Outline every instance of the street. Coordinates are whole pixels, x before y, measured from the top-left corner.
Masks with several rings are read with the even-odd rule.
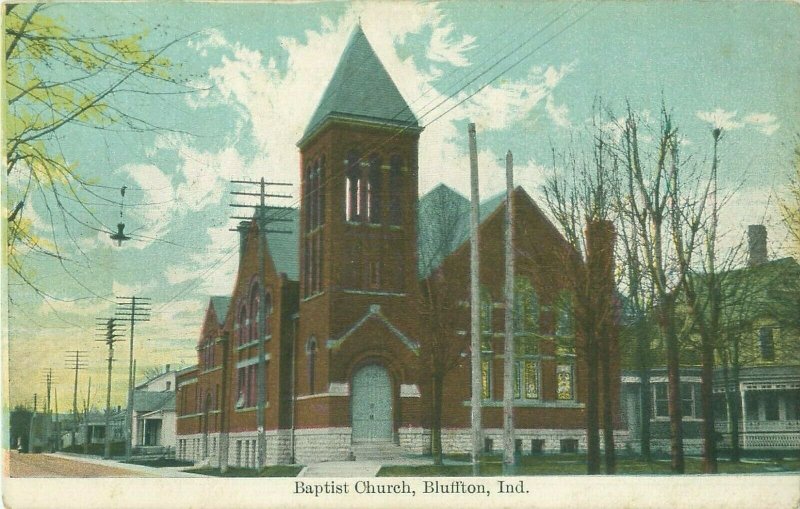
[[[153,477],[146,473],[102,465],[98,465],[42,454],[21,454],[16,451],[6,451],[6,462],[8,475],[15,478],[26,477],[71,477],[75,478],[90,477]]]

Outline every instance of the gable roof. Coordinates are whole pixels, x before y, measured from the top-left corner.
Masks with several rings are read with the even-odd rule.
[[[210,305],[214,308],[217,321],[220,326],[224,324],[224,323],[231,300],[230,296],[210,296]]]
[[[327,119],[331,117],[380,123],[406,128],[419,128],[419,123],[371,46],[360,25],[357,25],[352,34],[333,75],[299,143],[301,145],[313,135]]]
[[[418,206],[418,277],[424,278],[444,261],[447,256],[454,252],[469,239],[470,213],[470,200],[445,184],[440,184],[420,198]],[[479,208],[479,219],[480,225],[505,203],[505,190],[481,202]],[[515,193],[522,189],[517,187]]]
[[[268,249],[273,261],[275,268],[278,273],[285,273],[288,279],[295,281],[299,281],[299,244],[300,216],[298,208],[283,209],[279,219],[289,221],[277,223],[274,229],[289,232],[283,233],[268,230],[266,234]]]
[[[175,392],[171,391],[158,392],[152,391],[145,391],[135,390],[133,396],[133,410],[139,412],[151,412],[157,410],[175,410]]]

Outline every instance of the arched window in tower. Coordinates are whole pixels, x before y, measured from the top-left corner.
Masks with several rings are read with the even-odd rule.
[[[396,154],[390,161],[390,177],[389,186],[390,197],[389,214],[389,224],[399,226],[402,222],[402,197],[404,192],[402,184],[402,158]]]
[[[381,193],[382,189],[381,172],[381,158],[374,154],[370,159],[368,179],[367,198],[368,219],[370,223],[377,224],[381,223]]]
[[[360,158],[356,152],[350,151],[345,162],[347,168],[346,187],[346,201],[345,208],[347,221],[360,221],[362,214],[362,205],[361,201],[362,191],[362,181],[360,167]]]
[[[242,305],[239,312],[239,316],[237,321],[236,326],[238,330],[238,344],[241,345],[247,343],[249,339],[249,326],[247,318],[247,311],[246,306]]]
[[[308,380],[309,394],[315,394],[315,365],[317,349],[317,343],[315,338],[313,335],[308,341],[306,345],[306,351],[308,366],[307,364]]]

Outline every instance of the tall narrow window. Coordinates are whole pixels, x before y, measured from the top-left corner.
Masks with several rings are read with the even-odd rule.
[[[308,341],[306,347],[308,380],[309,394],[315,394],[315,366],[317,347],[316,339],[312,336]]]
[[[346,187],[346,219],[349,221],[360,221],[361,217],[361,181],[360,158],[356,152],[352,151],[348,155],[346,161],[347,170]]]
[[[666,383],[656,383],[652,385],[653,389],[654,406],[653,404],[654,417],[668,417],[669,413],[668,406],[668,387]]]
[[[481,398],[487,400],[491,399],[492,379],[492,362],[493,360],[491,355],[484,356],[481,361]]]
[[[398,156],[393,156],[390,161],[389,191],[390,195],[389,218],[389,224],[397,226],[402,225],[402,197],[404,193],[402,182],[402,159]]]
[[[381,265],[380,261],[369,261],[367,264],[367,283],[369,288],[374,289],[379,289],[381,286]]]
[[[249,330],[247,316],[247,312],[246,308],[243,304],[239,313],[239,319],[237,323],[238,331],[238,344],[243,345],[249,341]]]
[[[255,284],[251,287],[250,296],[250,340],[252,341],[261,339],[262,332],[260,326],[263,319],[261,305],[259,285]]]
[[[571,365],[558,365],[556,373],[557,377],[557,400],[570,400],[574,399],[574,393],[573,366]]]
[[[264,296],[265,301],[264,304],[264,312],[265,314],[263,318],[264,322],[264,332],[265,336],[269,337],[272,333],[271,326],[271,318],[273,310],[273,304],[272,299],[271,292],[267,290]],[[258,311],[261,313],[261,310]]]
[[[303,180],[303,191],[305,198],[303,204],[305,208],[305,221],[306,231],[311,231],[313,228],[313,221],[312,206],[313,200],[312,170],[311,166],[307,165],[304,171]]]
[[[774,333],[772,327],[761,327],[759,330],[759,337],[760,351],[762,359],[766,361],[774,361]]]
[[[381,160],[377,155],[373,155],[370,160],[368,183],[368,196],[367,198],[369,223],[378,224],[381,222],[381,194],[382,190],[381,169]]]
[[[318,162],[315,190],[316,192],[316,211],[317,215],[316,220],[316,225],[319,226],[324,223],[324,217],[325,213],[324,209],[325,201],[324,197],[325,159],[323,156]]]

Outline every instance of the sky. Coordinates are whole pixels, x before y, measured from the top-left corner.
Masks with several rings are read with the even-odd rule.
[[[427,3],[374,1],[359,3],[62,3],[49,8],[74,30],[87,34],[148,33],[144,41],[153,47],[187,36],[167,52],[177,75],[197,90],[189,94],[120,96],[119,106],[168,129],[143,133],[64,128],[56,139],[61,151],[83,176],[102,186],[93,191],[117,201],[120,186],[127,185],[123,221],[139,237],[118,247],[104,233],[76,228],[74,244],[56,227],[61,247],[81,263],[64,268],[34,254],[26,258],[39,284],[57,299],[45,299],[11,277],[8,282],[8,402],[30,404],[34,393],[44,394],[43,371],[52,367],[61,410],[71,405],[73,379],[64,362],[68,350],[87,350],[88,369],[80,373],[80,399],[91,376],[94,406],[105,404],[105,345],[95,341],[95,318],[111,315],[115,295],[138,295],[152,300],[152,321],[138,325],[135,346],[139,381],[145,369],[170,363],[174,368],[196,363],[196,344],[209,295],[230,295],[237,267],[237,239],[230,217],[231,179],[271,179],[292,183],[291,194],[298,197],[299,153],[296,146],[356,24],[360,22],[370,43],[425,129],[420,137],[419,184],[421,195],[443,182],[466,195],[469,189],[467,123],[477,125],[481,192],[485,198],[504,189],[504,154],[514,152],[516,179],[537,201],[543,198],[540,187],[551,170],[551,149],[565,150],[588,132],[597,100],[619,114],[627,105],[656,122],[662,103],[671,111],[681,133],[683,150],[704,165],[711,150],[711,129],[721,126],[720,184],[731,196],[721,219],[730,243],[737,241],[749,223],[767,224],[772,256],[786,255],[788,242],[775,205],[789,181],[793,144],[800,129],[800,5],[787,2],[464,2]],[[124,404],[128,344],[119,344],[112,393],[114,404]],[[33,195],[24,211],[43,235],[53,232],[41,200]],[[93,211],[109,229],[117,222],[121,209],[85,194]],[[10,175],[7,186],[20,185],[19,177]]]

